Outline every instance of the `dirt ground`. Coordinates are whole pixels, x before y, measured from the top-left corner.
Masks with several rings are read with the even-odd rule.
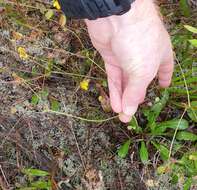
[[[96,66],[87,59],[87,55],[102,67],[104,66],[98,54],[92,47],[83,23],[76,21],[68,21],[67,26],[68,30],[63,30],[56,21],[46,21],[36,8],[36,11],[23,10],[17,10],[21,13],[15,17],[5,15],[0,12],[0,134],[0,186],[5,189],[15,189],[23,187],[29,183],[27,178],[22,171],[25,168],[33,168],[48,171],[53,184],[53,188],[66,190],[73,189],[79,190],[86,189],[129,190],[142,190],[151,189],[172,190],[178,188],[172,186],[165,175],[161,177],[156,175],[153,166],[149,167],[144,167],[141,163],[137,153],[138,147],[134,146],[130,150],[129,155],[126,159],[122,159],[117,156],[117,148],[126,140],[128,136],[132,136],[132,132],[127,130],[127,125],[120,123],[117,118],[98,123],[86,122],[74,116],[99,120],[109,118],[116,116],[111,112],[107,113],[103,111],[102,107],[98,99],[99,95],[107,92],[107,87],[105,86],[106,78],[105,74]],[[90,91],[84,91],[80,89],[79,84],[82,79],[91,76]],[[53,100],[59,101],[58,108],[58,112],[63,112],[68,116],[45,112],[51,107]],[[17,53],[17,47],[24,46],[30,58],[26,60],[22,60]],[[158,91],[157,88],[150,88],[148,96],[146,100],[146,104],[150,103],[155,98]],[[32,100],[33,95],[42,93],[39,103],[34,104]],[[146,121],[139,111],[136,116],[142,126]],[[19,23],[23,21],[22,13],[28,14],[27,22],[28,26]],[[170,118],[175,114],[179,114],[178,110],[172,110]],[[85,48],[88,51],[82,51],[81,42]],[[134,142],[140,137],[134,137]],[[16,35],[21,32],[22,37]],[[75,36],[80,36],[81,41]],[[153,185],[149,183],[156,181]],[[36,17],[39,22],[35,21]]]
[[[49,171],[52,173],[54,179],[58,182],[66,183],[67,187],[62,189],[78,189],[82,188],[83,181],[89,180],[85,178],[86,172],[95,171],[93,175],[94,179],[89,179],[97,182],[99,173],[103,176],[105,186],[109,189],[121,189],[121,185],[128,189],[146,189],[141,179],[141,174],[139,166],[131,159],[122,160],[116,156],[117,147],[126,136],[122,125],[117,120],[100,124],[90,124],[70,118],[48,114],[42,112],[43,107],[49,104],[48,100],[43,101],[38,107],[32,107],[31,103],[32,91],[25,85],[19,85],[13,81],[12,71],[3,71],[0,76],[1,81],[0,90],[0,136],[1,140],[0,147],[0,160],[3,171],[4,171],[10,187],[14,187],[18,184],[26,183],[24,177],[19,173],[22,168],[33,167]],[[100,106],[94,94],[75,93],[76,87],[65,76],[60,79],[51,79],[45,81],[44,87],[50,89],[50,95],[61,101],[61,110],[67,113],[77,115],[83,112],[84,108],[81,104],[81,99],[86,99],[88,94],[90,100],[85,100],[90,108]],[[15,58],[6,52],[1,52],[1,62],[2,67],[7,67],[12,68],[11,64],[16,64],[15,68],[28,69],[28,63],[17,63]],[[1,39],[1,48],[3,45],[3,39]],[[102,112],[101,107],[99,112]],[[43,81],[39,81],[41,84]]]
[[[126,137],[123,125],[117,120],[100,124],[93,124],[84,122],[63,116],[59,116],[43,113],[43,107],[49,104],[48,100],[44,100],[39,106],[32,107],[31,103],[32,91],[25,85],[19,85],[13,81],[12,71],[3,71],[0,76],[1,81],[0,90],[0,136],[1,140],[0,147],[0,160],[3,171],[4,171],[10,187],[16,187],[17,184],[25,184],[26,182],[24,177],[20,172],[22,168],[32,167],[50,171],[57,182],[66,183],[64,189],[83,189],[84,181],[91,183],[91,180],[102,181],[107,189],[121,189],[121,185],[126,189],[147,189],[141,180],[142,176],[139,166],[136,158],[130,158],[123,160],[117,157],[116,152],[117,148]],[[100,106],[95,94],[87,94],[82,92],[76,93],[76,88],[72,81],[65,77],[60,77],[60,79],[51,79],[44,81],[44,87],[50,89],[50,95],[61,101],[61,110],[69,114],[80,115],[84,110],[83,104],[80,99],[85,99],[86,103],[90,110]],[[6,52],[1,52],[1,62],[2,66],[12,68],[11,64],[16,64],[15,69],[28,69],[28,63],[17,63],[16,59]],[[96,171],[87,180],[86,174],[91,171]],[[100,107],[98,115],[102,115],[102,110]],[[99,172],[104,179],[98,178]],[[1,48],[3,45],[3,39],[1,39]],[[39,83],[43,83],[42,79]]]
[[[117,120],[106,122],[99,124],[89,123],[67,117],[43,113],[44,108],[50,106],[50,99],[57,99],[60,103],[60,110],[69,114],[78,115],[83,115],[95,118],[106,118],[112,116],[112,113],[106,115],[103,111],[98,100],[98,94],[95,90],[95,82],[93,81],[91,92],[84,92],[78,89],[78,79],[64,75],[64,73],[74,70],[87,69],[83,66],[85,60],[73,58],[74,69],[71,68],[65,63],[69,56],[65,53],[60,56],[60,52],[55,52],[48,48],[53,48],[59,45],[63,49],[77,47],[72,47],[76,40],[68,41],[69,36],[69,32],[63,32],[55,25],[46,24],[52,31],[51,37],[44,35],[34,37],[32,33],[27,38],[19,40],[13,41],[13,31],[8,24],[2,22],[3,26],[0,31],[0,64],[1,68],[0,75],[0,148],[0,158],[1,168],[7,180],[6,187],[12,189],[26,184],[26,178],[21,172],[22,168],[30,168],[32,167],[50,172],[55,182],[64,189],[82,189],[94,183],[103,184],[108,189],[121,189],[122,186],[127,189],[146,189],[141,179],[141,173],[138,167],[132,159],[121,160],[116,154],[117,148],[126,136],[123,125]],[[43,77],[43,74],[37,73],[35,79],[22,83],[19,74],[28,77],[32,77],[32,67],[44,63],[39,63],[33,60],[24,61],[20,59],[15,50],[17,46],[25,43],[28,53],[34,57],[52,56],[52,59],[56,59],[61,66],[61,74],[54,73],[48,78]],[[34,107],[31,103],[32,95],[42,89],[47,89],[50,95]],[[96,77],[95,68],[91,68],[92,75]],[[59,44],[63,40],[65,44]],[[67,62],[71,65],[71,59]],[[2,175],[0,179],[5,180]]]

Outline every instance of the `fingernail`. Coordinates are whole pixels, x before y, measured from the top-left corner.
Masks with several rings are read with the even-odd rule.
[[[121,113],[119,114],[119,118],[123,123],[127,123],[130,122],[130,121],[132,117],[124,114],[125,113]]]
[[[130,116],[134,115],[137,109],[136,107],[132,106],[128,107],[126,107],[123,112],[125,112],[123,113],[127,115]]]

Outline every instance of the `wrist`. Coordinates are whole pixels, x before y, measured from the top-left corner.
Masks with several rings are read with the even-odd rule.
[[[159,17],[156,5],[154,4],[153,0],[137,0],[132,4],[131,8],[128,12],[121,16],[114,16],[107,18],[115,25],[117,24],[119,27],[131,25],[134,25],[138,23],[142,23],[144,22],[149,23],[146,21],[151,20],[149,21],[154,20],[159,18]]]
[[[158,12],[156,6],[153,1],[154,0],[137,0],[131,5],[131,9],[128,12],[123,15],[119,16],[112,16],[108,18],[113,18],[113,19],[118,21],[118,20],[123,22],[125,21],[129,21],[129,23],[134,23],[149,19],[150,18],[154,18],[152,17],[158,16]]]
[[[136,24],[137,23],[149,20],[156,20],[154,19],[160,20],[156,5],[154,4],[153,0],[134,0],[136,1],[131,4],[131,9],[126,13],[120,16],[111,16],[104,18],[100,18],[96,20],[91,20],[91,21],[86,19],[85,22],[87,23],[91,22],[92,23],[109,23],[114,28],[118,27],[117,29],[125,26],[132,25]]]
[[[155,0],[136,0],[131,6],[131,8],[129,12],[128,11],[128,16],[132,17],[131,18],[131,19],[138,20],[150,18],[159,14],[157,14],[157,9],[155,4],[154,1]]]

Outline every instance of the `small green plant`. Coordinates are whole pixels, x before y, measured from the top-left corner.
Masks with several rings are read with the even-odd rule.
[[[42,105],[43,105],[44,108],[47,109],[49,104],[50,104],[50,109],[53,111],[59,111],[61,106],[60,107],[60,102],[52,97],[49,97],[49,92],[47,88],[46,88],[42,90],[37,93],[34,94],[31,99],[31,103],[33,106]]]
[[[187,17],[190,16],[191,12],[188,2],[188,0],[181,0],[179,1],[181,13],[185,16]]]
[[[182,118],[177,118],[161,122],[156,122],[161,112],[165,107],[167,102],[169,99],[169,94],[168,90],[162,91],[162,98],[156,98],[154,105],[148,109],[144,109],[143,112],[146,117],[147,121],[147,126],[139,126],[135,117],[134,116],[128,127],[128,129],[142,137],[138,142],[139,150],[139,156],[143,164],[148,165],[150,164],[149,157],[149,150],[154,149],[159,152],[161,160],[164,162],[164,166],[158,168],[159,174],[164,173],[169,170],[172,172],[176,172],[175,168],[181,170],[183,174],[188,174],[188,166],[190,171],[191,169],[190,175],[186,175],[191,178],[196,175],[197,171],[197,161],[196,152],[191,151],[186,153],[182,155],[181,159],[174,161],[174,155],[179,154],[179,150],[183,147],[183,142],[189,141],[193,142],[197,141],[197,135],[186,130],[189,128],[189,122]],[[129,151],[129,146],[133,143],[131,138],[125,142],[119,149],[118,154],[121,158],[125,158]],[[173,139],[171,144],[167,139]],[[175,133],[175,140],[173,137]]]
[[[128,129],[132,129],[136,134],[140,134],[145,137],[144,138],[141,142],[141,149],[144,150],[145,154],[148,154],[146,153],[147,149],[146,146],[144,142],[147,139],[152,139],[147,141],[147,144],[152,143],[157,150],[166,155],[167,150],[166,152],[165,147],[160,144],[161,145],[157,146],[157,141],[153,140],[158,136],[164,136],[166,137],[173,136],[173,131],[178,130],[177,137],[179,140],[183,140],[190,137],[195,140],[196,135],[193,134],[185,131],[182,131],[189,127],[188,121],[184,119],[174,119],[162,122],[157,122],[157,119],[162,110],[165,106],[169,98],[169,94],[167,90],[165,90],[162,94],[162,99],[156,98],[155,104],[149,109],[144,109],[143,112],[147,119],[147,125],[144,127],[140,127],[137,122],[135,117],[133,118],[128,127]],[[142,157],[147,157],[141,153],[140,155],[141,159],[141,160],[145,160]],[[120,147],[118,154],[121,150],[122,152],[122,147]],[[125,146],[124,144],[123,147]]]
[[[47,89],[44,89],[40,91],[32,96],[31,103],[34,105],[36,105],[40,102],[38,101],[43,101],[48,97],[49,93]]]
[[[118,153],[119,157],[124,158],[127,156],[129,149],[129,148],[131,144],[131,140],[128,140],[119,148]]]
[[[197,28],[194,27],[189,25],[184,25],[184,26],[186,29],[194,34],[197,34]],[[197,48],[197,39],[191,39],[189,40],[188,40],[192,46],[195,46],[193,47]]]
[[[49,173],[45,171],[37,169],[27,168],[29,169],[23,169],[22,172],[26,177],[27,179],[27,185],[24,187],[20,187],[17,189],[22,190],[51,190],[52,188],[52,184],[49,178]]]

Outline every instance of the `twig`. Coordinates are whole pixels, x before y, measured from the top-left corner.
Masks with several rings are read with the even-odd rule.
[[[124,190],[122,181],[120,171],[118,169],[118,176],[120,184],[120,190],[123,190],[123,188]]]
[[[181,72],[184,82],[187,94],[188,104],[189,107],[191,107],[191,104],[189,91],[185,76],[183,70],[179,61],[177,57],[176,56],[175,54],[176,63],[177,62],[181,71]]]
[[[86,170],[85,163],[82,156],[79,146],[75,133],[73,128],[72,123],[70,127],[70,128],[72,132],[73,136],[74,137],[77,148],[79,154],[82,164],[82,165],[84,169],[85,172]]]
[[[4,190],[8,190],[8,187],[7,189],[6,185],[3,180],[1,176],[0,177],[0,189]]]
[[[177,133],[181,122],[183,118],[183,117],[185,114],[187,110],[187,109],[186,107],[180,119],[175,131],[173,137],[170,147],[169,156],[168,156],[170,159],[171,155],[173,146],[175,139]]]
[[[9,184],[6,177],[1,165],[0,166],[0,170],[1,172],[7,187],[9,187]],[[5,187],[4,186],[4,188],[5,188]]]
[[[116,118],[118,118],[118,116],[114,116],[106,119],[97,119],[99,120],[89,119],[77,116],[63,112],[59,112],[50,110],[46,110],[41,113],[49,113],[59,115],[63,115],[71,118],[78,119],[82,121],[90,122],[95,123],[101,123],[106,122],[112,120]]]

